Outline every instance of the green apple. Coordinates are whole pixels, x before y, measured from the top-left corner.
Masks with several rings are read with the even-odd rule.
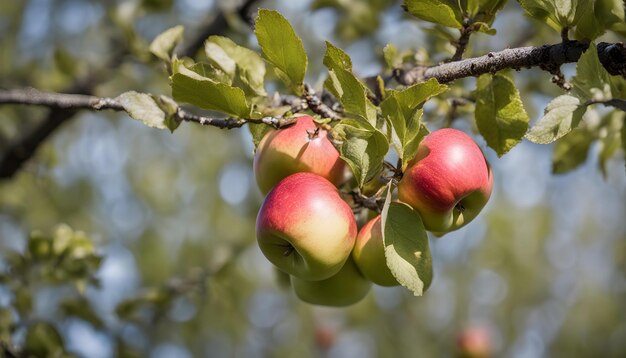
[[[263,138],[257,148],[253,164],[256,181],[261,192],[265,194],[281,180],[289,175],[299,172],[308,172],[320,175],[337,186],[343,182],[346,164],[340,157],[339,153],[330,140],[328,132],[316,124],[311,116],[303,116],[298,118],[295,124],[285,128],[268,132]]]
[[[352,257],[363,276],[374,283],[383,286],[395,286],[399,285],[386,263],[385,253],[385,249],[383,241],[381,223],[381,216],[378,215],[363,226],[359,232],[352,253]]]
[[[351,253],[357,233],[357,226],[351,209],[342,199],[336,187],[331,182],[318,175],[304,172],[290,175],[278,183],[269,193],[263,203],[257,216],[256,229],[257,241],[262,252],[274,265],[284,272],[305,280],[322,280],[334,275],[340,270]]]
[[[292,276],[291,280],[292,286],[297,297],[306,302],[311,304],[337,307],[346,306],[356,303],[365,297],[371,288],[371,282],[363,277],[352,259],[348,259],[345,264],[337,274],[327,279],[319,281],[307,281]]]
[[[455,129],[445,128],[433,132],[426,136],[419,145],[416,157],[411,161],[400,182],[398,188],[399,200],[412,206],[421,216],[427,230],[443,234],[460,228],[474,219],[486,204],[491,194],[493,183],[493,176],[489,164],[477,144],[466,134]]]

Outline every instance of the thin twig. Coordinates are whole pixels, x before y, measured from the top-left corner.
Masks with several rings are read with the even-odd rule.
[[[322,117],[329,118],[336,121],[342,119],[341,115],[326,105],[317,95],[314,89],[309,85],[305,83],[303,98],[307,102],[308,106],[313,112],[322,116]]]
[[[454,54],[450,60],[450,62],[453,62],[461,60],[469,42],[469,39],[473,31],[472,26],[469,22],[469,20],[466,20],[463,26],[460,30],[460,35],[459,40],[455,43],[456,50]]]
[[[104,110],[125,111],[123,105],[115,98],[98,97],[89,95],[55,93],[42,91],[32,88],[26,88],[28,89],[0,90],[0,105],[5,104],[11,104],[34,105],[45,106],[57,110],[71,110],[72,112],[86,109],[99,111]],[[175,116],[180,121],[194,122],[202,125],[206,125],[226,129],[238,128],[247,123],[256,123],[269,125],[278,128],[287,125],[291,123],[290,119],[284,119],[281,117],[265,117],[260,119],[224,118],[215,118],[197,115],[186,111],[179,107],[176,111]]]

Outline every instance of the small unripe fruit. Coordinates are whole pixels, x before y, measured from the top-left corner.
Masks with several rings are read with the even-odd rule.
[[[291,280],[293,289],[297,296],[303,301],[311,304],[338,307],[351,305],[357,303],[365,297],[371,288],[371,282],[365,279],[360,273],[356,265],[352,259],[348,259],[345,264],[337,274],[327,279],[319,281],[307,281],[292,276]]]
[[[381,222],[381,216],[378,215],[363,226],[357,236],[355,246],[352,252],[352,256],[360,271],[364,277],[376,284],[383,286],[395,286],[399,284],[386,264],[385,251],[383,240]]]

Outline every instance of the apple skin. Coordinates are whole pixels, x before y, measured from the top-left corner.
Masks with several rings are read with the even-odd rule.
[[[372,283],[362,276],[357,267],[354,261],[350,258],[337,274],[327,279],[319,281],[306,281],[293,276],[291,278],[291,283],[297,297],[303,301],[311,304],[338,307],[348,306],[356,303],[363,299],[370,290]]]
[[[357,236],[356,242],[352,252],[352,257],[363,276],[374,283],[383,286],[395,286],[399,285],[386,263],[384,243],[383,242],[381,222],[381,216],[378,215],[363,226]]]
[[[399,200],[410,205],[420,214],[427,230],[443,234],[460,228],[474,219],[486,204],[491,194],[493,183],[493,175],[489,164],[477,144],[466,134],[456,129],[444,128],[433,132],[426,136],[420,144],[415,158],[411,161],[398,186]]]
[[[285,128],[268,132],[263,138],[257,148],[253,164],[256,180],[259,188],[264,195],[281,180],[290,175],[299,172],[308,172],[320,175],[337,186],[343,182],[346,163],[340,158],[340,154],[328,138],[328,132],[315,124],[311,116],[303,116],[298,118],[295,124]]]
[[[471,327],[465,329],[457,335],[457,356],[465,358],[487,358],[492,356],[492,344],[490,335],[487,329],[480,327]]]
[[[259,211],[256,224],[256,234],[259,247],[268,260],[284,272],[305,280],[323,280],[339,272],[350,255],[357,233],[357,227],[351,208],[342,199],[336,187],[331,182],[318,175],[304,172],[291,175],[279,182],[268,194]]]

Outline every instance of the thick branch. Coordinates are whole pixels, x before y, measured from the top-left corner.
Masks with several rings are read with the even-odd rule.
[[[473,77],[488,73],[493,73],[507,68],[516,69],[538,67],[546,69],[557,68],[565,63],[577,62],[580,57],[588,47],[589,43],[578,41],[568,41],[559,44],[536,47],[526,47],[507,49],[497,52],[493,52],[483,56],[429,67],[419,66],[405,71],[401,70],[395,72],[396,78],[401,84],[410,85],[421,82],[430,78],[435,78],[441,83],[446,83],[466,77]],[[598,46],[598,53],[600,60],[609,73],[613,75],[626,75],[626,49],[623,43],[610,44],[601,42]]]

